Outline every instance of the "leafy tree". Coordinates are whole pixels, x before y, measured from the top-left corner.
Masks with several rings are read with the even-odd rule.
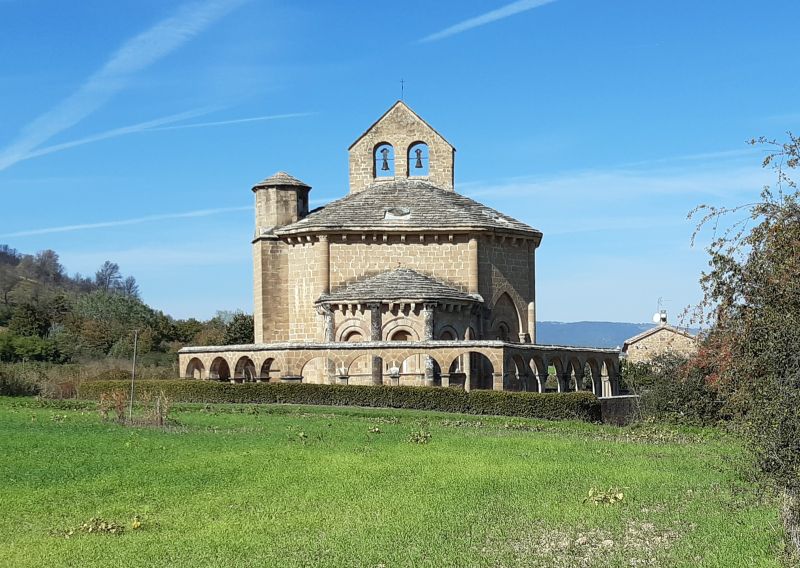
[[[729,399],[729,412],[741,418],[740,423],[753,451],[761,471],[781,488],[785,496],[784,519],[790,543],[800,552],[800,387],[800,237],[800,195],[790,173],[800,166],[800,139],[790,134],[788,141],[782,143],[761,139],[750,142],[768,146],[770,152],[762,165],[774,168],[777,178],[776,186],[763,188],[759,202],[732,208],[699,207],[698,211],[704,213],[698,229],[709,224],[716,226],[732,218],[728,228],[714,238],[708,249],[710,255],[709,270],[700,278],[705,297],[697,316],[714,326],[702,356],[711,378]]]
[[[33,260],[33,269],[36,279],[44,283],[55,283],[60,281],[64,276],[64,268],[60,263],[58,254],[52,250],[49,249],[38,252]]]
[[[234,314],[225,327],[223,340],[225,345],[250,344],[254,342],[254,321],[253,316],[239,312]]]
[[[101,266],[95,274],[95,283],[98,288],[105,292],[109,292],[117,288],[120,284],[122,280],[122,276],[120,272],[119,265],[107,260]]]
[[[9,326],[10,331],[21,336],[37,336],[42,337],[46,335],[50,327],[50,321],[45,313],[39,306],[32,303],[24,303],[15,308],[10,321]]]
[[[183,343],[191,343],[196,341],[196,337],[203,329],[203,324],[194,318],[192,318],[185,320],[178,320],[174,322],[174,334],[173,339]]]

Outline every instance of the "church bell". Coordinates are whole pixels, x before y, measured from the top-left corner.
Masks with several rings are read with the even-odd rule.
[[[382,155],[382,163],[381,170],[383,171],[387,171],[391,168],[389,168],[388,159],[389,150],[385,148],[380,151]]]
[[[416,157],[415,168],[417,169],[421,169],[423,168],[422,159],[421,154],[422,156],[422,150],[418,148],[418,149],[415,150]]]

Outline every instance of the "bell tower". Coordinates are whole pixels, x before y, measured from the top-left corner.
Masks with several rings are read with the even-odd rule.
[[[375,183],[408,179],[426,180],[442,189],[454,191],[454,170],[455,148],[426,122],[402,101],[398,101],[349,147],[350,193],[356,193]]]

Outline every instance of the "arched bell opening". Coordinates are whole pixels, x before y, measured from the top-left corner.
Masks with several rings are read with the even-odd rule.
[[[373,154],[373,177],[378,180],[383,179],[390,179],[394,177],[395,173],[395,157],[393,145],[384,142],[376,145]]]
[[[428,145],[424,142],[416,142],[408,147],[407,162],[408,170],[407,177],[428,177],[430,169]]]

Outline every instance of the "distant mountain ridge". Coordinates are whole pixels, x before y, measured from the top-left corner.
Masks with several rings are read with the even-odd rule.
[[[578,322],[564,322],[542,321],[537,323],[537,332],[536,343],[544,345],[557,345],[583,347],[592,347],[621,348],[625,340],[654,327],[654,323],[599,322],[586,321]]]

